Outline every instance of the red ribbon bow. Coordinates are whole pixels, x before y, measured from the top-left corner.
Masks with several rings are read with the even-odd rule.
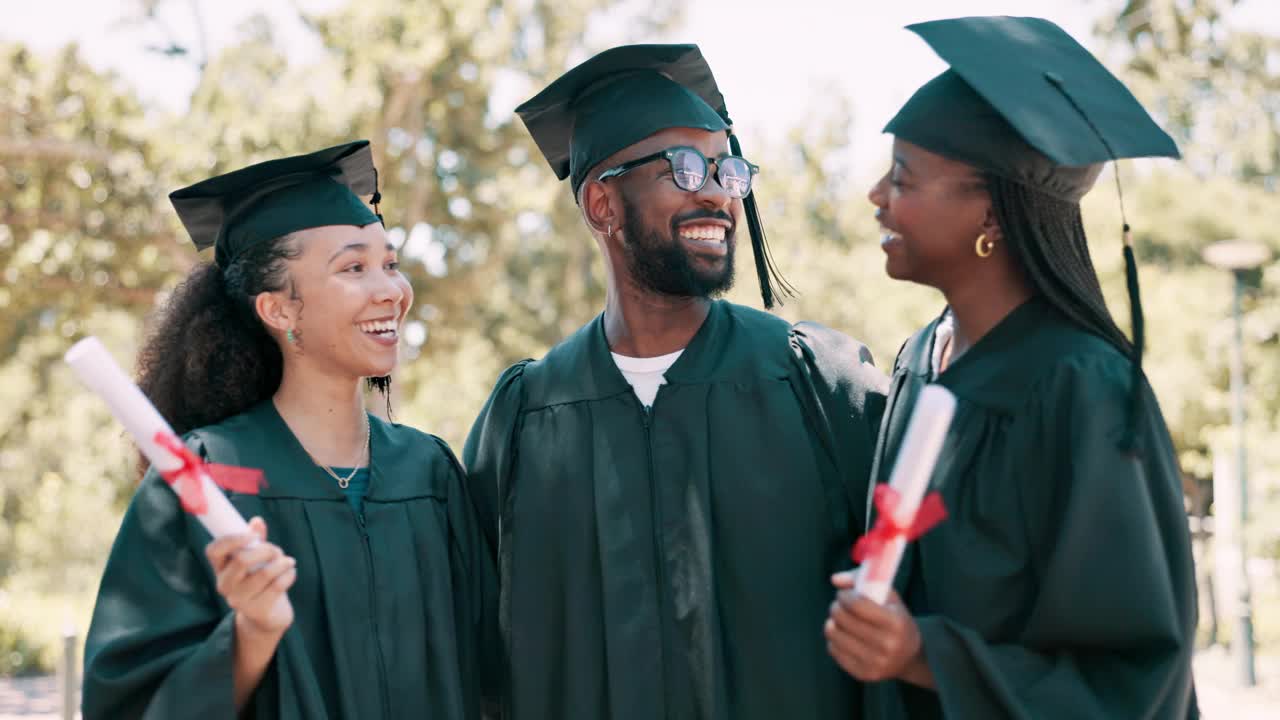
[[[878,512],[878,518],[872,529],[858,540],[852,550],[852,561],[860,564],[868,557],[876,554],[884,547],[899,537],[909,541],[915,540],[946,518],[947,512],[940,494],[935,491],[924,497],[910,525],[900,525],[894,517],[901,500],[900,494],[887,484],[880,484],[875,487],[873,502]]]
[[[160,431],[153,437],[154,442],[170,452],[181,461],[181,466],[172,470],[159,473],[174,488],[185,511],[195,515],[204,515],[208,507],[201,480],[202,474],[207,474],[222,489],[245,494],[257,494],[264,480],[263,471],[256,469],[208,463],[200,459],[174,435]]]

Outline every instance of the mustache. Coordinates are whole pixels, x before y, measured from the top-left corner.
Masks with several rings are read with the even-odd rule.
[[[695,210],[688,213],[676,216],[672,220],[672,227],[673,229],[683,223],[694,220],[707,219],[721,220],[730,223],[729,232],[732,233],[736,228],[736,222],[733,216],[724,211],[699,210]]]

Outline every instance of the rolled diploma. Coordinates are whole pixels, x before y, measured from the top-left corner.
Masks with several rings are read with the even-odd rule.
[[[926,492],[955,411],[956,401],[952,393],[940,385],[932,384],[924,387],[917,401],[892,473],[889,484],[899,494],[900,500],[893,520],[900,526],[909,526],[914,520],[916,512]],[[898,537],[881,548],[878,553],[866,559],[858,569],[855,578],[855,592],[883,605],[887,599],[906,545],[906,539]]]
[[[90,336],[77,343],[63,356],[80,380],[106,402],[114,416],[126,429],[155,469],[164,472],[178,469],[182,464],[180,459],[153,440],[157,433],[174,434],[171,428],[134,382],[129,379],[98,339]],[[229,534],[250,532],[246,522],[207,473],[201,473],[201,483],[207,506],[206,512],[196,516],[214,538]]]

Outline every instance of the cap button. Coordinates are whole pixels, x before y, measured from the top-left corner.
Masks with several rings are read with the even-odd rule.
[[[1055,72],[1051,71],[1044,71],[1043,74],[1046,80],[1055,85],[1061,86],[1063,83],[1063,78]]]

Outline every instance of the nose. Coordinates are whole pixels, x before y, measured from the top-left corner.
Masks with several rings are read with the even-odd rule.
[[[389,304],[398,306],[407,296],[412,298],[412,292],[398,271],[393,272],[376,274],[380,278],[376,283],[373,295],[373,301],[377,304]]]
[[[888,181],[888,173],[879,179],[870,189],[868,193],[868,198],[871,203],[879,208],[883,209],[887,207],[888,203],[888,194],[886,189]]]
[[[709,165],[708,170],[709,176],[701,189],[695,193],[695,200],[701,206],[708,209],[718,209],[727,211],[734,199],[719,182],[714,165]]]

